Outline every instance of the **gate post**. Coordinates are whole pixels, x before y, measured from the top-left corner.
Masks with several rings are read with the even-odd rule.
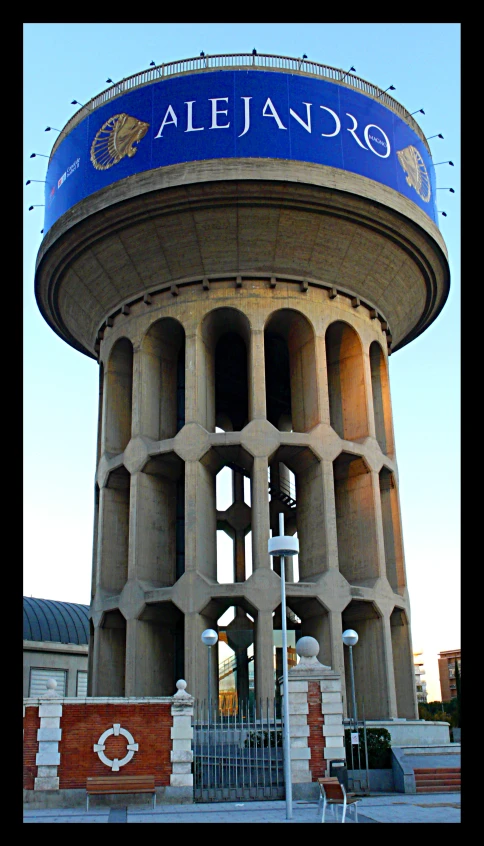
[[[319,795],[318,778],[329,775],[329,764],[332,759],[345,760],[343,717],[343,703],[341,689],[341,676],[329,667],[321,664],[317,659],[319,644],[314,637],[303,637],[296,643],[296,651],[300,658],[300,662],[288,672],[288,685],[291,759],[291,767],[293,794],[293,799],[317,799]],[[282,683],[280,692],[284,695]]]
[[[177,691],[172,698],[171,714],[173,719],[173,724],[171,729],[172,749],[170,753],[170,759],[172,763],[172,772],[170,776],[170,786],[166,792],[173,799],[180,802],[193,802],[193,775],[192,771],[193,753],[193,730],[192,723],[194,698],[186,692],[187,683],[183,680],[176,681]]]

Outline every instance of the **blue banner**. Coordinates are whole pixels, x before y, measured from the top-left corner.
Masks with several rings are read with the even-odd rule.
[[[310,162],[337,168],[361,175],[393,188],[415,203],[437,223],[435,200],[435,176],[431,158],[424,144],[406,122],[386,107],[353,89],[320,79],[269,71],[235,70],[192,74],[158,81],[119,96],[86,116],[60,144],[49,164],[46,180],[45,232],[70,208],[84,198],[109,185],[134,174],[178,163],[224,158],[266,158]]]

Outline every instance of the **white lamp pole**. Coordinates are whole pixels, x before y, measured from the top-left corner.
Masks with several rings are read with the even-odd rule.
[[[352,651],[353,646],[355,646],[358,641],[358,634],[353,629],[349,629],[342,633],[342,639],[344,644],[349,647],[350,665],[350,671],[352,694],[353,716],[354,726],[353,731],[357,731],[357,711],[355,691],[354,671]]]
[[[270,555],[280,557],[281,567],[281,606],[282,628],[283,674],[283,737],[285,790],[286,802],[286,819],[292,819],[292,784],[290,750],[289,716],[288,697],[288,671],[287,648],[287,626],[285,580],[285,556],[291,556],[299,553],[299,544],[297,538],[289,536],[284,536],[284,515],[279,513],[279,529],[280,535],[270,538],[268,542],[268,550]]]
[[[211,707],[211,648],[218,642],[218,634],[212,629],[207,629],[202,633],[201,638],[202,642],[208,647],[208,723],[210,723]]]

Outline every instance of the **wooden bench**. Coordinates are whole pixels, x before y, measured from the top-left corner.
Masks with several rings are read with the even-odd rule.
[[[153,810],[156,806],[155,777],[142,775],[136,776],[116,776],[88,777],[86,781],[86,810],[89,810],[89,796],[94,795],[119,794],[134,794],[149,793],[153,795]]]

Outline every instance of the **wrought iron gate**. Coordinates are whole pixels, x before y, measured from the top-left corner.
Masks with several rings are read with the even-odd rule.
[[[195,802],[259,799],[284,799],[284,786],[282,735],[282,722],[276,716],[276,703],[267,699],[265,705],[260,701],[257,708],[253,701],[239,701],[223,713],[213,710],[209,717],[206,701],[195,703],[194,718],[194,798]]]

